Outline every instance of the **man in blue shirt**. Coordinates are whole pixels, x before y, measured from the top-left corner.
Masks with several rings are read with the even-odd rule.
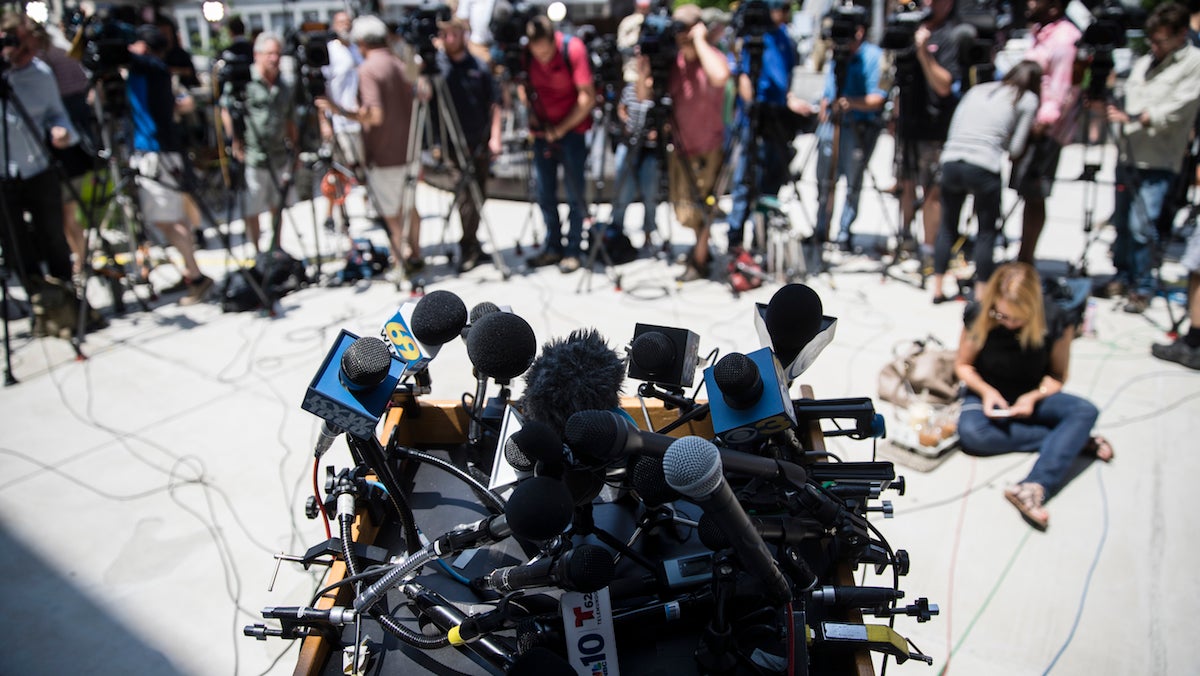
[[[818,242],[827,241],[832,213],[830,202],[839,176],[846,176],[847,190],[836,242],[845,250],[850,250],[850,229],[856,217],[864,172],[873,152],[882,127],[882,110],[888,94],[880,86],[882,49],[865,41],[866,13],[854,14],[853,36],[840,46],[835,38],[835,56],[828,70],[824,92],[820,107],[820,126],[818,130],[819,155],[817,168],[818,182],[818,216],[815,236]],[[838,136],[836,167],[834,167],[834,135]]]
[[[796,48],[786,30],[788,7],[786,0],[767,0],[772,28],[762,35],[761,66],[756,83],[751,81],[751,49],[747,48],[748,40],[743,40],[742,55],[737,68],[739,98],[744,110],[739,131],[743,149],[755,146],[754,158],[747,150],[735,170],[732,194],[733,203],[729,215],[729,247],[732,252],[743,246],[743,227],[748,213],[751,185],[746,176],[748,168],[753,172],[755,197],[776,195],[785,180],[789,163],[794,154],[793,138],[776,138],[762,133],[768,120],[787,105],[787,95],[791,85],[791,75],[796,63]]]

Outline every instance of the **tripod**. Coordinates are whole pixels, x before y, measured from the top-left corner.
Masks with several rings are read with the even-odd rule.
[[[593,109],[593,129],[592,146],[589,150],[589,155],[594,154],[598,147],[600,156],[596,178],[589,187],[593,192],[588,220],[592,222],[587,234],[589,246],[588,257],[576,291],[580,293],[585,289],[591,292],[591,279],[597,256],[603,259],[606,276],[618,291],[621,287],[621,276],[616,272],[614,263],[604,241],[606,234],[602,231],[598,232],[598,221],[595,216],[606,185],[605,175],[608,153],[606,147],[608,135],[607,131],[615,116],[615,105],[613,101],[615,85],[606,82],[603,88],[603,105]],[[626,180],[632,180],[631,175],[617,176],[613,194],[614,199]],[[640,148],[645,140],[644,135],[636,145]],[[630,148],[631,158],[638,150]]]

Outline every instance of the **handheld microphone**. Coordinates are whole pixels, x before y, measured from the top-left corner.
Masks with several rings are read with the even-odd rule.
[[[467,322],[460,332],[460,336],[465,342],[474,323],[483,316],[498,311],[502,311],[500,307],[489,301],[483,301],[472,307],[469,313]]]
[[[391,395],[404,370],[404,363],[392,358],[384,344],[376,338],[357,336],[342,329],[307,389],[301,408],[325,420],[315,451],[318,456],[323,455],[342,430],[365,440],[373,435],[378,420],[389,403]]]
[[[468,321],[467,310],[460,297],[450,291],[438,290],[425,295],[418,301],[406,301],[383,327],[382,335],[396,356],[408,365],[408,372],[414,374],[425,370],[444,344],[459,334]]]
[[[904,598],[904,592],[893,588],[881,587],[833,586],[827,585],[813,590],[811,594],[812,601],[823,605],[856,608],[878,608],[889,606],[892,602]]]
[[[690,436],[679,439],[668,448],[663,460],[664,473],[668,484],[674,489],[699,505],[724,532],[745,571],[764,584],[769,594],[782,604],[792,599],[790,586],[774,560],[763,539],[734,495],[722,473],[721,455],[715,445],[699,437]]]
[[[473,523],[458,526],[434,541],[433,548],[440,557],[466,549],[503,540],[510,536],[536,541],[548,540],[558,535],[570,524],[574,510],[574,502],[568,490],[562,482],[547,477],[531,477],[518,483],[507,501],[504,514],[491,516]]]
[[[710,394],[709,404],[714,432],[728,444],[741,444],[793,428],[796,424],[796,418],[781,367],[768,347],[748,354],[730,353],[704,372],[706,386]]]
[[[528,421],[510,440],[516,451],[527,458],[529,469],[535,470],[538,476],[561,478],[567,464],[573,464],[571,458],[567,457],[562,440],[556,432],[545,423],[538,421]],[[508,458],[508,448],[505,452]]]
[[[761,344],[772,348],[783,368],[784,376],[789,383],[809,368],[823,349],[834,339],[837,319],[823,314],[822,302],[814,290],[804,284],[789,284],[778,290],[766,305],[756,302],[755,325]]]
[[[557,556],[549,556],[526,564],[497,569],[473,581],[471,586],[479,590],[489,590],[504,593],[536,587],[556,587],[569,591],[593,592],[605,587],[613,580],[615,564],[609,551],[599,545],[583,544]]]
[[[474,321],[467,337],[468,358],[481,378],[492,378],[500,382],[507,382],[525,372],[530,366],[536,353],[536,338],[530,325],[519,315],[498,311],[485,314]]]
[[[611,410],[585,410],[574,413],[567,419],[564,437],[571,450],[580,460],[601,465],[638,453],[647,453],[660,457],[676,438],[666,435],[640,430],[624,416]]]
[[[798,544],[806,540],[819,537],[825,534],[825,529],[812,521],[794,517],[754,517],[750,519],[754,528],[765,541],[789,544]],[[722,527],[707,513],[700,518],[696,531],[699,539],[703,545],[714,551],[730,548],[731,544]]]
[[[691,330],[637,323],[629,351],[628,377],[672,387],[689,388],[693,384],[698,361],[698,335]]]

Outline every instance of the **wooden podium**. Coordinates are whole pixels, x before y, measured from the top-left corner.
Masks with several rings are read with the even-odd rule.
[[[459,401],[417,401],[415,407],[393,406],[387,413],[382,431],[381,443],[390,438],[394,430],[399,444],[415,447],[447,446],[465,443],[469,420]],[[333,648],[328,640],[319,635],[311,635],[303,640],[293,676],[315,676],[323,670]],[[645,412],[639,399],[625,396],[621,401],[622,408],[642,425],[647,413],[656,430],[678,419],[678,411],[665,409],[659,402],[647,402]],[[355,542],[369,545],[375,541],[379,528],[365,512],[360,512],[353,529]],[[710,439],[714,436],[710,416],[684,424],[669,433],[676,437],[695,435]],[[320,598],[315,606],[319,609],[352,605],[352,588],[342,586]],[[818,421],[812,421],[804,431],[808,447],[821,452],[826,450],[824,438]],[[861,650],[855,652],[853,676],[874,676],[873,665],[868,651]],[[347,574],[346,564],[339,559],[332,564],[324,581],[324,587],[342,580]],[[838,572],[838,585],[854,585],[854,579],[848,566],[841,566]],[[815,398],[811,387],[803,384],[800,397],[810,399]],[[851,622],[862,622],[861,612],[854,610],[844,619]]]

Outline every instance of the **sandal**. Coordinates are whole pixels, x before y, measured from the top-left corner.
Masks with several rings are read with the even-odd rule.
[[[1021,513],[1026,522],[1038,529],[1044,531],[1048,527],[1049,515],[1043,506],[1045,490],[1039,483],[1025,482],[1005,488],[1004,495]]]
[[[1114,459],[1115,455],[1114,450],[1110,442],[1104,436],[1096,435],[1091,437],[1083,450],[1085,454],[1090,455],[1103,462],[1108,463]]]

